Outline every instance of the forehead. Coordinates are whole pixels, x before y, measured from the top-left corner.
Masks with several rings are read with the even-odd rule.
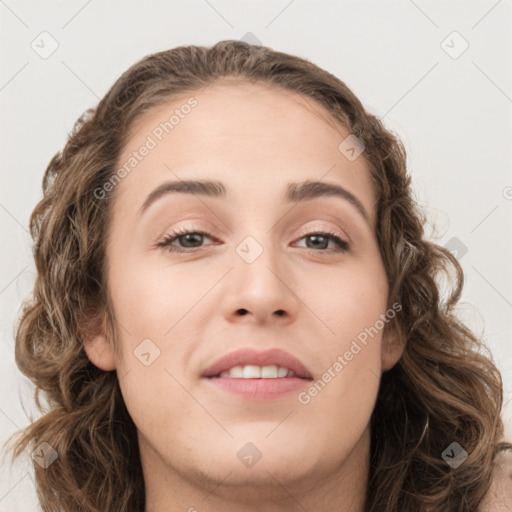
[[[249,195],[258,188],[268,196],[275,190],[284,189],[288,182],[310,179],[337,182],[347,188],[363,202],[372,217],[373,201],[367,163],[362,157],[350,162],[337,147],[349,134],[348,129],[334,119],[324,107],[312,99],[276,86],[227,80],[211,85],[202,90],[189,92],[160,104],[145,114],[132,125],[129,137],[117,164],[122,165],[151,139],[153,147],[120,184],[117,193],[138,207],[153,187],[164,181],[191,178],[212,178],[225,182],[231,187]]]
[[[269,116],[273,118],[273,122],[280,121],[280,124],[290,124],[287,131],[308,132],[311,137],[311,128],[303,122],[315,120],[315,125],[328,125],[341,136],[345,137],[348,133],[347,128],[335,120],[325,107],[313,99],[297,92],[272,84],[253,83],[233,78],[224,78],[219,81],[211,84],[202,89],[181,94],[159,104],[134,122],[131,127],[129,141],[133,141],[141,131],[147,132],[152,126],[156,126],[163,120],[169,120],[171,114],[186,105],[190,98],[197,100],[197,107],[192,108],[193,120],[187,124],[191,124],[197,129],[199,124],[209,123],[224,124],[227,132],[229,123],[232,127],[232,135],[237,133],[235,128],[245,127],[240,135],[245,134],[250,124],[256,123],[255,128],[261,128],[257,123],[270,121]],[[272,134],[272,125],[267,125],[269,134]]]

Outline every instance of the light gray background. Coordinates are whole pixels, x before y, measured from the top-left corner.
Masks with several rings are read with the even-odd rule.
[[[387,126],[399,134],[406,145],[417,199],[429,212],[429,236],[444,245],[452,239],[468,252],[458,252],[467,280],[460,314],[478,332],[482,332],[505,379],[505,417],[508,437],[512,439],[512,176],[511,172],[512,152],[512,4],[511,0],[459,2],[395,1],[243,1],[211,0],[133,2],[67,1],[23,2],[0,0],[0,26],[1,56],[0,79],[1,130],[0,245],[1,359],[0,442],[28,422],[21,399],[30,413],[32,388],[16,369],[13,354],[14,327],[22,299],[30,292],[35,274],[27,228],[30,213],[41,196],[41,180],[46,165],[57,150],[62,148],[76,118],[87,108],[95,105],[125,68],[147,54],[185,44],[210,45],[222,39],[242,39],[249,33],[273,48],[305,57],[344,80],[372,112],[382,117]],[[3,460],[0,478],[0,511],[38,511],[29,466],[25,462],[12,469]],[[42,59],[53,43],[59,46],[53,54]]]

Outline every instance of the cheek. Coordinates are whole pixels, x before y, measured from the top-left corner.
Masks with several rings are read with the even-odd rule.
[[[182,378],[178,376],[178,380],[174,380],[174,372],[168,372],[168,366],[160,356],[148,368],[140,364],[133,364],[130,368],[124,367],[124,375],[120,380],[120,385],[122,396],[129,414],[136,426],[139,435],[157,452],[169,455],[169,447],[172,446],[172,457],[183,459],[187,456],[187,452],[192,444],[189,439],[202,440],[201,432],[207,424],[209,437],[213,435],[222,436],[221,428],[215,429],[217,424],[208,420],[184,388],[177,382],[183,382]]]
[[[379,322],[380,315],[385,314],[386,310],[388,288],[383,268],[376,262],[372,265],[355,262],[335,272],[331,269],[323,275],[319,274],[313,279],[314,284],[304,288],[308,306],[322,322],[325,327],[322,338],[328,346],[339,350],[344,348],[348,349],[351,341],[356,338],[364,339],[369,330],[378,322],[377,326],[380,335],[383,325]],[[380,341],[380,337],[374,334],[371,338],[377,338],[376,346]]]
[[[149,261],[130,264],[129,260],[117,267],[111,274],[112,280],[112,299],[115,306],[117,319],[134,340],[148,338],[165,342],[172,336],[172,329],[184,318],[212,286],[214,276],[207,272],[203,279],[192,271],[184,271],[178,266],[166,266],[153,264],[150,257]]]
[[[152,266],[150,262],[131,262],[128,258],[111,272],[111,293],[118,325],[118,343],[120,356],[117,362],[118,377],[123,398],[129,413],[142,436],[148,439],[158,439],[163,429],[172,437],[178,434],[186,418],[193,415],[194,403],[179,383],[187,386],[184,377],[187,355],[193,346],[187,344],[187,336],[177,336],[187,324],[186,313],[198,299],[198,293],[182,273],[168,267],[164,270]]]
[[[327,414],[336,424],[342,417],[348,417],[350,423],[355,424],[358,416],[362,425],[369,419],[378,392],[381,370],[381,347],[383,330],[390,318],[386,322],[387,284],[383,272],[370,272],[367,267],[362,266],[358,268],[354,266],[351,270],[340,271],[339,275],[331,273],[329,279],[317,280],[317,284],[308,295],[308,306],[322,322],[317,322],[322,335],[317,337],[318,355],[322,374],[298,401],[307,407],[322,409],[322,414]],[[380,268],[376,265],[372,268]]]
[[[198,338],[189,330],[198,324],[195,316],[186,316],[212,286],[212,280],[219,278],[206,271],[203,279],[195,272],[185,272],[177,266],[172,267],[153,264],[150,257],[145,262],[132,260],[128,256],[112,269],[110,276],[111,294],[114,305],[119,337],[117,341],[120,354],[117,364],[121,390],[128,410],[141,432],[151,437],[150,430],[160,422],[166,423],[174,418],[172,423],[165,426],[175,433],[180,427],[181,418],[187,418],[194,409],[194,403],[180,385],[186,381],[186,363],[195,346],[190,340]]]

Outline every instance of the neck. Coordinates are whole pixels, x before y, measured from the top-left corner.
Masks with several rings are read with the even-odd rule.
[[[139,439],[146,491],[146,505],[145,512],[214,512],[220,510],[225,512],[287,512],[294,510],[321,510],[325,512],[364,512],[369,466],[370,433],[367,429],[347,457],[335,468],[318,470],[318,468],[293,479],[286,479],[286,472],[260,470],[259,474],[251,473],[251,480],[243,479],[233,471],[226,470],[224,474],[215,477],[200,471],[169,466]],[[322,467],[320,460],[317,467]]]

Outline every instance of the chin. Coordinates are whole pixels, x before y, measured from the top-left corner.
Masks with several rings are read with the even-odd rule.
[[[254,485],[259,483],[267,485],[273,477],[280,482],[288,482],[299,481],[313,471],[319,469],[321,465],[330,463],[335,465],[335,461],[324,453],[316,453],[315,449],[320,448],[297,432],[293,435],[285,429],[277,436],[277,430],[268,435],[277,424],[273,424],[272,429],[267,426],[263,429],[252,428],[244,429],[245,435],[235,435],[233,439],[226,437],[225,442],[218,438],[214,440],[210,439],[204,443],[204,450],[196,452],[196,456],[189,458],[198,469],[200,468],[214,479],[223,479],[230,473],[229,481],[241,485],[245,482]],[[202,445],[197,442],[195,449]]]
[[[272,456],[266,454],[250,468],[239,461],[237,457],[230,456],[223,459],[217,459],[217,463],[213,465],[211,459],[204,461],[204,466],[198,461],[198,466],[190,467],[191,473],[198,472],[202,474],[203,479],[207,480],[214,484],[222,482],[224,487],[237,487],[244,488],[244,497],[250,488],[255,490],[255,497],[261,491],[276,487],[276,491],[282,491],[281,485],[291,485],[304,481],[315,468],[315,465],[305,464],[303,458],[297,456],[292,459],[286,459],[279,454]]]

